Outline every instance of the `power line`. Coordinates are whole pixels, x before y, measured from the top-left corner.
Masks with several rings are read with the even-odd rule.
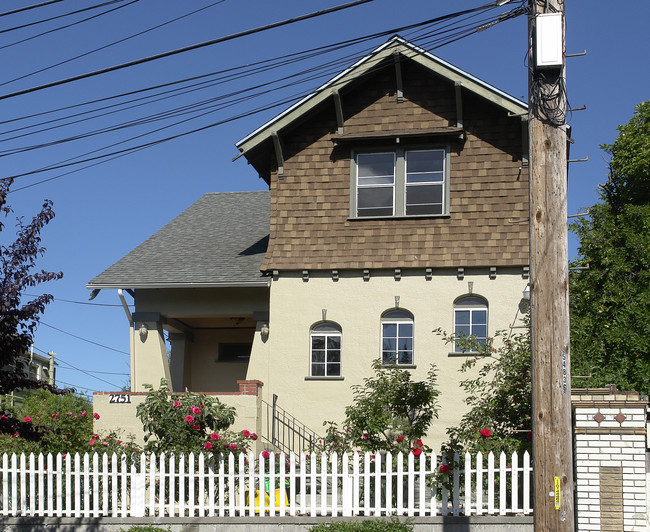
[[[218,0],[218,1],[180,16],[131,35],[95,49],[86,52],[65,60],[32,72],[2,83],[0,85],[3,86],[12,82],[18,81],[34,75],[90,55],[99,51],[107,49],[111,47],[160,28],[172,23],[210,8],[218,4],[225,2],[225,0]],[[125,7],[134,3],[139,0],[134,0],[127,4],[114,9]],[[109,10],[102,14],[105,14],[115,10]]]
[[[65,0],[51,0],[33,5],[15,9],[7,12],[0,13],[0,17],[8,16],[14,14],[38,8],[57,3],[64,1]]]
[[[31,40],[69,28],[100,17],[122,8],[126,7],[140,0],[133,0],[127,4],[122,5],[88,17],[83,19],[79,20],[48,30],[2,46],[0,46],[0,50],[18,45]]]
[[[276,28],[309,19],[321,16],[374,1],[375,0],[355,0],[355,1],[328,9],[315,12],[244,31],[177,49],[132,61],[56,81],[7,94],[0,96],[0,100],[30,93],[84,79],[142,64],[220,43]]]
[[[52,329],[57,330],[57,331],[70,336],[86,342],[112,351],[130,356],[130,353],[125,352],[93,341],[87,339],[73,334],[40,321],[40,324]]]
[[[14,190],[15,191],[21,190],[48,181],[53,180],[86,168],[97,165],[110,160],[134,153],[143,149],[187,135],[195,133],[241,118],[276,107],[293,99],[289,99],[282,102],[276,102],[271,105],[256,109],[251,112],[239,114],[211,124],[164,138],[155,140],[148,143],[133,146],[106,154],[98,155],[99,156],[73,161],[84,155],[77,156],[70,159],[29,172],[18,174],[12,177],[24,177],[24,176],[81,164],[91,162],[93,163],[83,168],[76,169]],[[195,107],[195,113],[201,110],[197,107],[206,103],[200,102],[155,115],[151,115],[132,122],[98,130],[96,134],[120,129],[157,120],[170,118],[175,114],[183,114],[181,110]],[[437,23],[452,18],[466,15],[496,7],[495,4],[487,4],[476,8],[446,15],[420,23],[408,26],[410,28],[417,27],[429,23]],[[438,39],[437,46],[441,46],[446,43],[466,36],[481,29],[475,23],[467,29],[452,35],[441,42]],[[100,151],[153,133],[172,126],[168,125],[160,128],[102,148],[88,152],[86,155]],[[499,22],[520,14],[522,9],[518,8],[509,12],[494,19],[489,20]],[[220,108],[235,104],[271,91],[266,91],[232,102],[228,105],[220,104]],[[191,117],[172,125],[176,125],[215,112],[215,109],[198,116]],[[324,68],[326,65],[298,73],[301,74]],[[74,140],[87,136],[93,132],[69,139]],[[341,61],[341,59],[328,63],[331,65]],[[225,97],[222,96],[208,101],[214,101]],[[306,80],[298,80],[293,84],[303,82]],[[353,42],[359,42],[356,38]],[[329,47],[323,47],[322,50],[324,50]],[[238,92],[244,92],[250,88]],[[430,31],[426,36],[431,35]],[[470,25],[465,24],[466,28]],[[299,74],[293,74],[294,77]]]
[[[110,307],[122,307],[122,304],[108,304],[96,303],[85,301],[68,300],[56,297],[53,297],[52,301],[56,301],[70,303],[93,306]],[[38,295],[30,294],[25,293],[24,295],[28,297],[39,297]]]
[[[17,26],[0,30],[0,34],[6,33],[17,30],[22,29],[54,20],[77,14],[109,5],[125,1],[126,0],[109,0],[109,1],[99,4],[59,15],[54,16],[49,18],[40,20]],[[131,4],[132,3],[140,0],[132,0]]]

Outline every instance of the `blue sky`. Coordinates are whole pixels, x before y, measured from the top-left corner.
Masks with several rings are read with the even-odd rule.
[[[388,38],[380,37],[337,51],[244,77],[90,121],[87,114],[65,120],[77,122],[53,130],[33,132],[59,124],[64,112],[25,119],[19,118],[172,81],[238,67],[416,23],[483,4],[480,0],[447,2],[418,0],[376,0],[353,8],[96,77],[0,100],[0,151],[3,176],[23,174],[76,157],[93,157],[98,149],[114,144],[107,152],[219,122],[226,123],[43,183],[34,183],[79,168],[75,166],[17,178],[13,191],[9,200],[17,215],[31,217],[46,197],[54,202],[56,217],[42,235],[47,251],[38,267],[64,271],[64,279],[38,288],[56,296],[44,315],[34,343],[37,350],[57,352],[59,381],[86,393],[119,389],[128,380],[128,324],[115,291],[104,291],[88,306],[85,283],[138,245],[206,192],[263,189],[264,184],[243,158],[232,162],[237,153],[233,144],[287,106],[281,106],[235,120],[230,118],[271,104],[303,95]],[[0,51],[3,63],[0,97],[13,92],[343,4],[334,0],[281,1],[239,0],[191,0],[122,0],[91,11],[17,29],[13,28],[106,2],[102,1],[66,0],[50,6],[0,17]],[[567,1],[567,53],[587,52],[586,56],[567,59],[567,89],[571,107],[587,107],[568,116],[574,140],[570,157],[590,160],[569,165],[569,213],[575,213],[597,201],[597,184],[606,181],[607,158],[598,145],[614,141],[617,125],[628,121],[636,104],[650,97],[649,38],[650,3],[645,0],[625,0],[618,3]],[[527,20],[522,15],[436,49],[420,29],[400,32],[431,52],[524,101],[527,93]],[[257,93],[306,77],[294,75],[335,61],[339,63],[315,72],[311,79],[194,118],[190,114],[63,143],[59,140],[258,86]],[[87,53],[194,11],[202,11],[94,53]],[[29,37],[111,9],[109,13],[36,38]],[[515,1],[498,9],[463,21],[466,25],[516,7]],[[1,11],[7,12],[34,2],[3,0]],[[53,142],[52,146],[11,154],[4,151]],[[161,131],[135,140],[126,140],[159,127]],[[60,120],[28,129],[17,129],[55,119]],[[100,104],[65,111],[80,113]],[[570,240],[570,255],[576,255],[576,241]],[[9,225],[0,240],[8,242]],[[170,123],[189,118],[193,119],[175,126]]]

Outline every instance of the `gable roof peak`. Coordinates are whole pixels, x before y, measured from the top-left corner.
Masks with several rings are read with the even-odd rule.
[[[370,73],[373,67],[396,52],[443,77],[488,100],[507,111],[517,114],[527,111],[527,104],[427,51],[398,35],[395,35],[340,73],[239,141],[235,144],[242,155],[266,141],[279,132],[301,118],[305,114],[329,98],[349,84]]]

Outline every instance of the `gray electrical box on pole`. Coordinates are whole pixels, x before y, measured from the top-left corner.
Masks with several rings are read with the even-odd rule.
[[[574,531],[574,473],[573,468],[569,334],[568,236],[567,229],[567,152],[564,23],[564,0],[529,0],[529,136],[530,160],[530,242],[531,332],[533,411],[534,509],[534,529],[540,532]]]

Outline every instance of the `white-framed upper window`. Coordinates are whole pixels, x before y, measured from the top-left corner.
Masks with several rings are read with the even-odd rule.
[[[383,314],[381,320],[382,360],[382,364],[387,365],[413,365],[413,315],[409,312],[405,310],[392,310]]]
[[[341,328],[338,324],[331,322],[323,322],[312,327],[310,333],[310,375],[313,377],[337,377],[341,376],[341,342],[342,332]]]
[[[448,150],[442,148],[405,150],[401,148],[393,151],[359,152],[354,154],[353,174],[354,178],[353,188],[352,215],[356,217],[425,216],[448,214]]]
[[[478,344],[482,344],[486,342],[487,338],[488,324],[488,305],[487,300],[479,296],[466,296],[458,299],[454,304],[454,334],[456,339],[473,336]],[[469,351],[460,346],[457,340],[454,341],[454,352],[464,352]]]

